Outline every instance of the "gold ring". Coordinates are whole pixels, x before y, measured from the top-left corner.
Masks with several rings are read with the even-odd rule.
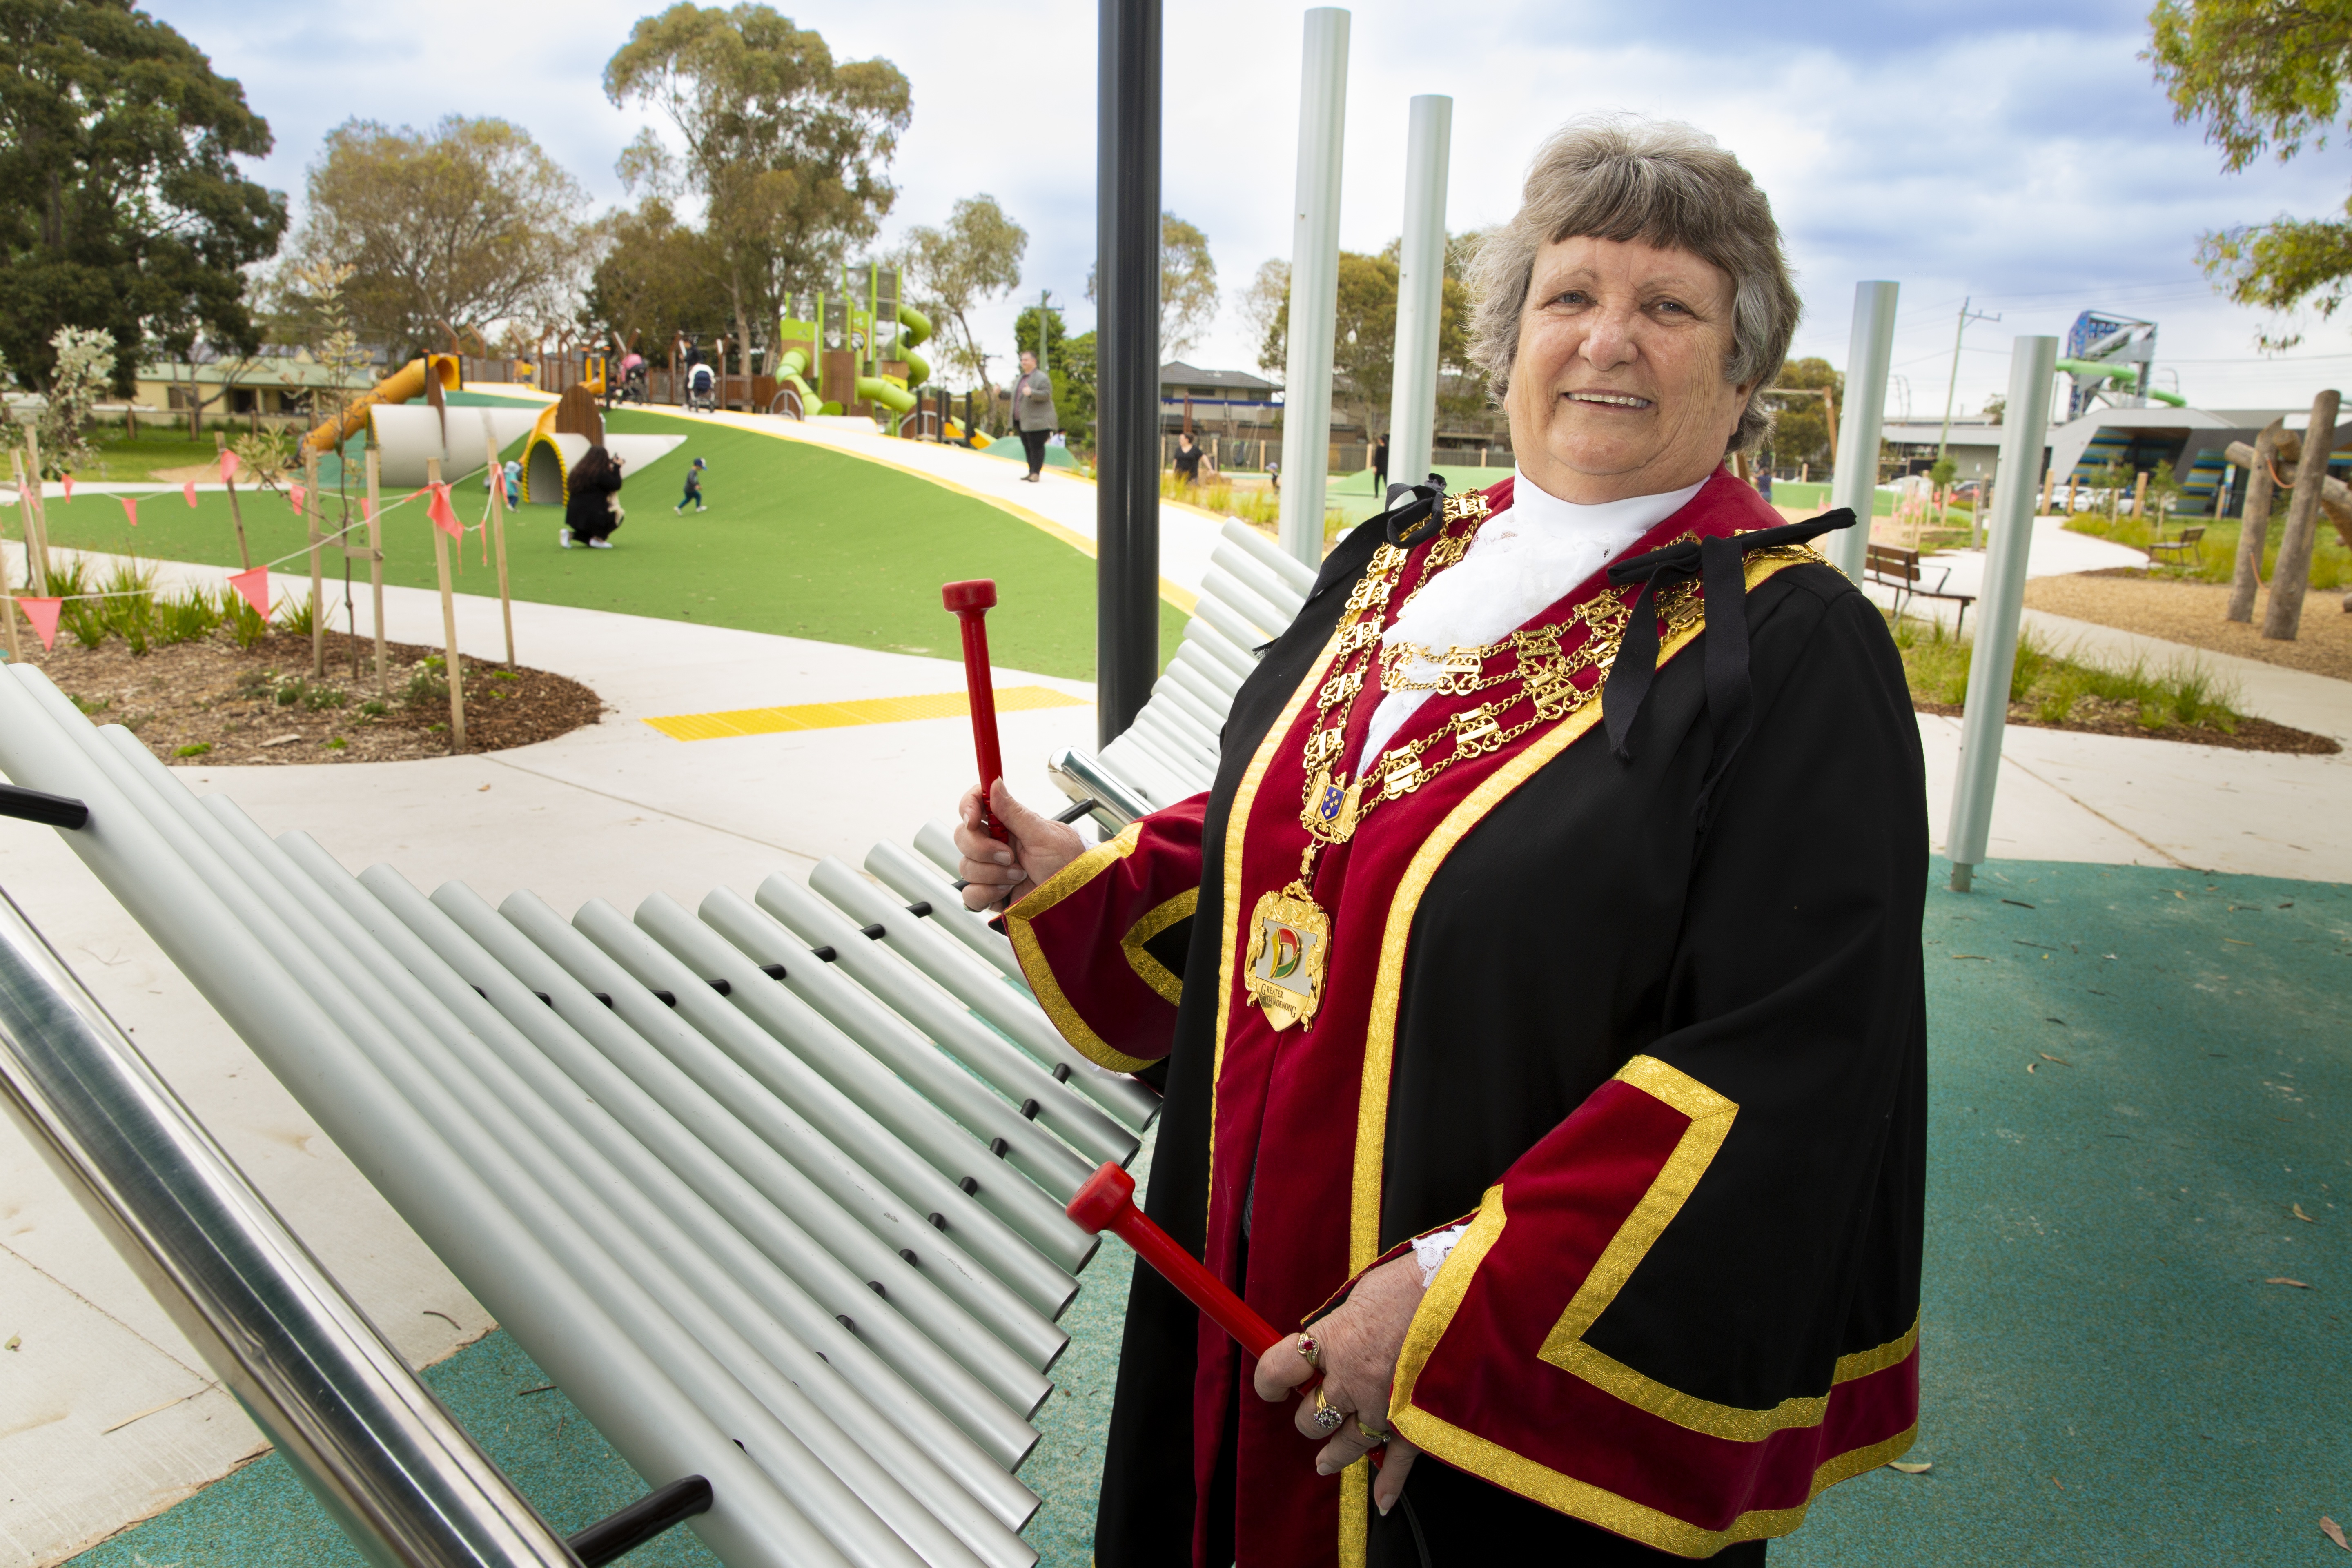
[[[1312,1418],[1318,1429],[1327,1434],[1334,1432],[1347,1420],[1348,1413],[1330,1404],[1325,1389],[1319,1384],[1315,1391],[1315,1408]]]
[[[1365,1426],[1359,1418],[1356,1423],[1359,1433],[1364,1437],[1376,1443],[1385,1443],[1391,1439],[1392,1434],[1383,1431],[1376,1431]]]
[[[1319,1346],[1311,1334],[1303,1331],[1297,1336],[1294,1347],[1302,1359],[1312,1367],[1319,1371],[1322,1367]]]

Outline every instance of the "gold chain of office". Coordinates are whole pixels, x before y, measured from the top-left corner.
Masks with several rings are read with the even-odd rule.
[[[1309,899],[1317,860],[1326,845],[1346,842],[1373,810],[1418,789],[1455,763],[1497,752],[1538,725],[1571,715],[1598,694],[1601,681],[1580,688],[1575,678],[1590,669],[1604,679],[1616,655],[1631,613],[1615,593],[1598,593],[1556,624],[1514,630],[1498,643],[1433,649],[1409,643],[1381,644],[1388,607],[1409,552],[1383,543],[1346,604],[1355,618],[1341,632],[1334,667],[1317,694],[1318,716],[1304,743],[1305,783],[1300,820],[1308,833],[1294,895]],[[1352,780],[1335,769],[1353,710],[1374,668],[1380,669],[1379,692],[1422,690],[1439,696],[1495,695],[1423,734],[1391,746]],[[1398,610],[1401,616],[1434,574],[1462,560],[1490,509],[1483,496],[1467,495],[1445,501],[1444,531],[1428,552],[1419,580]],[[1696,625],[1702,614],[1696,584],[1685,583],[1663,591],[1656,599],[1669,638]],[[1522,699],[1531,706],[1526,716],[1507,725],[1504,718]],[[1450,736],[1452,749],[1433,763],[1426,754]],[[1435,676],[1418,679],[1407,672],[1422,665],[1435,668]],[[1486,666],[1504,655],[1514,656],[1510,665],[1489,671]],[[1563,647],[1581,627],[1583,637]]]

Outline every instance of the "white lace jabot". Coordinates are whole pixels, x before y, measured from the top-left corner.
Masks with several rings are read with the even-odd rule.
[[[1601,569],[1642,536],[1689,503],[1706,481],[1675,491],[1591,505],[1560,500],[1516,474],[1512,505],[1486,521],[1464,559],[1433,578],[1383,637],[1384,643],[1409,643],[1433,649],[1495,643]],[[1361,758],[1377,759],[1428,694],[1423,690],[1387,693],[1370,721]],[[1418,679],[1432,679],[1438,671],[1417,659],[1405,671]]]

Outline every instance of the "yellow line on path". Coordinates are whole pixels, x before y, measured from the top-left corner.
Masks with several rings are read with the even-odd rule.
[[[902,697],[857,700],[646,718],[644,722],[676,740],[691,741],[968,716],[970,710],[966,693],[954,691]],[[1046,687],[1034,685],[1000,689],[994,695],[998,711],[1016,711],[1087,705],[1084,700]]]

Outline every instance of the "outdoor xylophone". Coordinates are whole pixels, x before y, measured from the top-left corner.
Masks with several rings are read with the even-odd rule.
[[[961,905],[945,826],[872,849],[862,874],[840,860],[686,907],[656,894],[627,914],[600,899],[565,919],[528,891],[493,906],[457,881],[425,895],[385,865],[354,877],[307,834],[266,835],[226,796],[198,797],[121,726],[97,729],[36,669],[0,665],[0,811],[48,823],[459,1279],[656,1490],[641,1503],[565,1542],[552,1533],[416,1381],[22,919],[0,908],[0,1098],[373,1562],[600,1564],[682,1519],[730,1566],[1024,1568],[1036,1555],[1016,1534],[1040,1500],[1016,1477],[1066,1335],[1056,1326],[1108,1218],[1141,1217],[1119,1204],[1065,1212],[1101,1167],[1123,1176],[1159,1107],[1149,1087],[1096,1068],[1066,1045],[1025,988],[1007,941]],[[1100,752],[1057,755],[1056,780],[1108,827],[1204,785],[1232,691],[1305,596],[1307,571],[1237,524],[1227,530],[1183,646],[1134,729]]]

